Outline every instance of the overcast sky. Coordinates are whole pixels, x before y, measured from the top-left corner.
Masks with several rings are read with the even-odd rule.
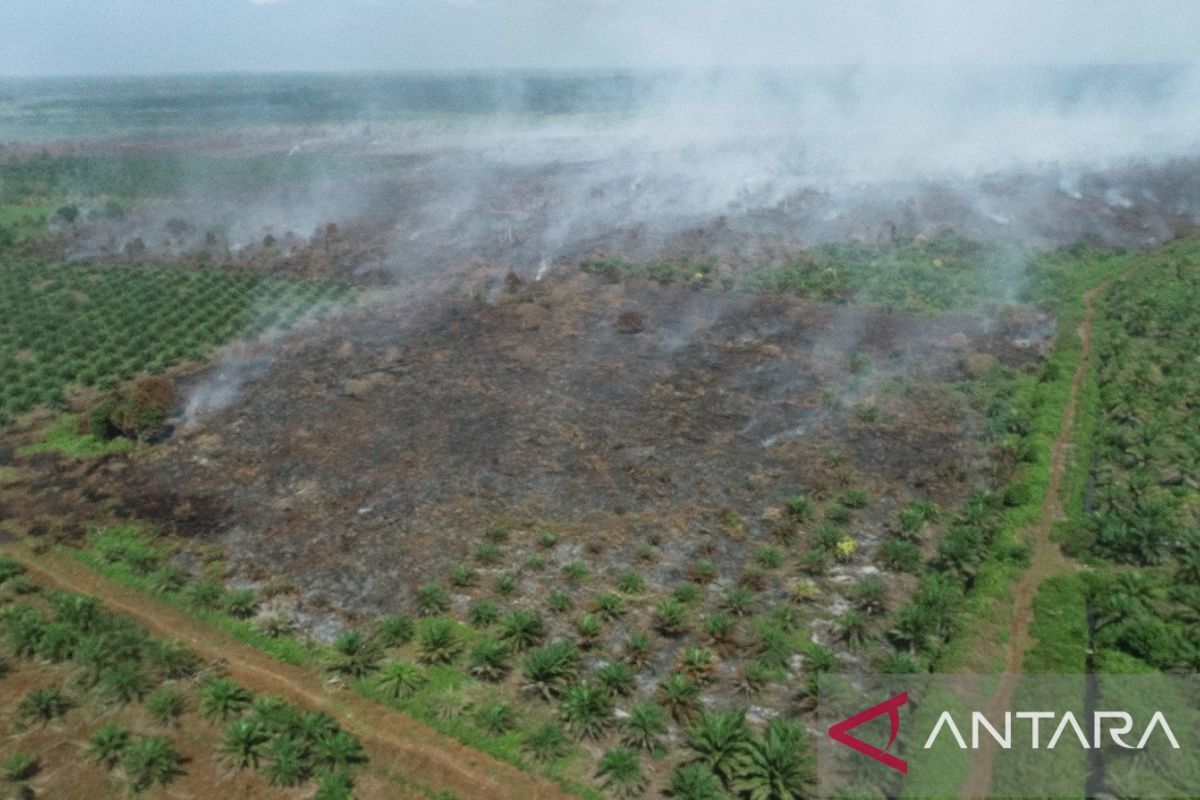
[[[780,66],[819,63],[1042,63],[1195,61],[1200,53],[1200,0],[852,0],[373,0],[0,0],[0,75],[129,74],[225,71],[365,70],[656,67]]]

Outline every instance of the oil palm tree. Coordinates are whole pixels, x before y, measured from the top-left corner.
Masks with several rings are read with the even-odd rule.
[[[403,699],[409,697],[421,688],[426,682],[425,672],[417,665],[409,661],[394,660],[385,664],[380,671],[376,679],[377,686],[387,696],[393,699]]]
[[[108,723],[98,728],[88,739],[88,754],[91,759],[111,769],[120,761],[130,740],[130,733],[128,729],[115,723]]]
[[[683,722],[691,719],[697,711],[699,700],[699,687],[685,676],[679,673],[674,673],[659,683],[658,690],[659,702],[677,722]]]
[[[749,800],[801,800],[809,795],[813,776],[813,767],[802,726],[791,720],[779,718],[771,721],[762,736],[752,735],[744,742],[730,769],[732,774],[731,789]]]
[[[701,764],[691,763],[676,767],[672,773],[666,794],[675,800],[726,800],[727,796],[719,778]]]
[[[746,726],[744,713],[739,711],[725,712],[706,712],[700,714],[699,719],[687,730],[687,746],[691,755],[691,760],[702,764],[728,782],[733,777],[734,767],[749,739],[749,732]]]
[[[531,731],[525,736],[522,742],[522,749],[535,760],[543,763],[553,761],[565,755],[570,751],[570,743],[566,736],[558,725],[551,723],[546,723]]]
[[[462,642],[459,636],[456,624],[450,620],[439,618],[421,620],[417,636],[420,660],[425,663],[434,664],[452,663],[462,650]]]
[[[545,627],[541,616],[534,612],[523,610],[515,610],[505,615],[500,621],[500,638],[508,644],[513,650],[518,652],[526,650],[540,643],[545,635]]]
[[[599,688],[587,683],[577,683],[566,689],[562,696],[559,707],[559,716],[568,731],[578,736],[588,738],[599,738],[607,729],[612,720],[613,706],[612,701],[606,693]]]
[[[618,797],[625,798],[639,797],[644,791],[647,783],[637,756],[632,750],[620,746],[605,751],[598,762],[596,775],[601,781],[602,788]]]
[[[471,651],[468,658],[468,670],[473,675],[487,681],[498,681],[508,674],[511,668],[508,648],[502,643],[493,639],[485,639],[475,646]]]
[[[522,667],[522,685],[525,691],[547,700],[557,697],[578,674],[580,665],[580,655],[578,649],[570,642],[558,641],[533,650],[527,655]]]
[[[270,738],[257,721],[250,719],[236,719],[224,728],[218,751],[221,755],[234,769],[241,770],[249,768],[257,769],[264,749]]]
[[[628,747],[654,752],[662,747],[662,738],[667,732],[666,714],[663,708],[655,703],[644,702],[633,705],[629,710],[628,715],[621,722],[620,727],[621,741]]]
[[[151,737],[128,744],[122,762],[132,790],[137,793],[154,786],[165,786],[181,773],[183,760],[170,740],[164,737]]]
[[[596,673],[596,680],[599,686],[612,697],[623,697],[629,695],[635,687],[635,678],[631,668],[626,663],[619,661],[612,661],[601,667]]]
[[[248,690],[229,680],[220,678],[210,681],[201,691],[201,698],[199,706],[200,713],[210,720],[223,721],[238,715],[250,705],[253,696]]]

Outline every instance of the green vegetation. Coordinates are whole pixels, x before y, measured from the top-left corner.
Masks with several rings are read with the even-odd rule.
[[[236,769],[261,768],[269,782],[296,786],[316,776],[342,771],[348,783],[350,770],[366,761],[361,744],[324,715],[308,713],[277,698],[258,697],[228,678],[209,678],[196,689],[196,680],[208,667],[178,643],[154,639],[126,618],[106,611],[94,598],[58,591],[6,605],[0,612],[0,632],[10,652],[20,659],[37,659],[51,641],[58,661],[75,674],[65,682],[52,676],[49,683],[28,692],[19,702],[21,717],[28,725],[46,725],[68,715],[80,715],[89,722],[101,711],[143,701],[143,709],[156,727],[178,729],[189,706],[208,720],[225,724],[219,751]],[[120,723],[107,722],[95,727],[87,737],[87,756],[112,771],[120,767],[132,794],[170,784],[183,770],[183,760],[170,735],[136,736]],[[38,770],[38,756],[15,752],[0,765],[9,780],[26,780]],[[21,565],[7,557],[0,559],[0,574],[6,583],[21,577]]]
[[[1084,663],[1095,671],[1200,670],[1200,590],[1200,486],[1195,479],[1200,451],[1195,400],[1200,390],[1200,243],[1193,237],[1138,258],[1099,298],[1094,326],[1096,361],[1081,408],[1083,457],[1077,459],[1064,483],[1064,504],[1069,517],[1058,533],[1071,553],[1091,565],[1091,571],[1042,589],[1071,613],[1050,613],[1048,606],[1040,611],[1036,623],[1046,631],[1029,661],[1050,660],[1052,665]],[[1050,640],[1058,645],[1047,655]]]
[[[946,234],[929,239],[920,236],[908,241],[883,244],[838,243],[822,245],[797,253],[785,265],[761,267],[741,277],[719,276],[715,263],[684,258],[677,261],[633,263],[609,259],[582,262],[583,272],[614,283],[626,276],[666,285],[717,286],[733,290],[779,293],[825,302],[876,305],[917,313],[938,313],[976,309],[988,304],[988,272],[1004,262],[1001,254],[954,234]],[[858,363],[855,371],[869,371],[869,363]]]
[[[39,405],[62,407],[67,388],[80,384],[108,391],[141,373],[158,373],[182,361],[202,361],[217,346],[239,335],[255,335],[273,328],[286,328],[307,315],[323,315],[330,305],[348,299],[352,289],[342,284],[286,280],[211,270],[132,268],[43,262],[8,257],[0,261],[0,423]],[[62,442],[76,452],[88,450],[88,444]]]

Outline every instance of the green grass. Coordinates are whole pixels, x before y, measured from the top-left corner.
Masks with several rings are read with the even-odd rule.
[[[1082,674],[1087,672],[1087,649],[1088,645],[1087,608],[1085,589],[1080,574],[1068,574],[1050,578],[1042,584],[1034,601],[1034,618],[1030,631],[1034,644],[1025,655],[1023,671],[1027,673],[1062,674]]]
[[[219,345],[236,337],[285,328],[310,314],[319,316],[354,294],[346,284],[276,279],[211,270],[119,268],[13,259],[0,261],[0,422],[40,405],[61,407],[65,388],[78,384],[107,390],[141,373],[158,373],[181,361],[203,361]]]
[[[910,241],[881,244],[843,243],[825,244],[796,253],[785,264],[756,267],[742,276],[718,276],[714,262],[689,259],[635,263],[611,259],[583,261],[582,271],[611,281],[626,275],[664,285],[714,286],[743,291],[782,294],[825,302],[863,304],[916,313],[939,313],[976,310],[994,304],[996,276],[1009,261],[1005,254],[949,233],[932,239],[918,237]]]
[[[44,230],[46,221],[53,209],[45,205],[12,205],[0,205],[0,248],[10,245],[21,243],[40,234]]]
[[[17,453],[23,456],[47,452],[57,452],[67,456],[78,458],[92,458],[112,453],[127,452],[134,447],[132,440],[120,437],[107,440],[99,439],[91,434],[78,432],[79,416],[72,414],[64,414],[44,428],[41,441],[20,448]]]

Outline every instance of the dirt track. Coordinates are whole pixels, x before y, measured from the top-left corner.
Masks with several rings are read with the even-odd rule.
[[[1025,654],[1030,645],[1030,629],[1034,616],[1034,600],[1043,581],[1073,569],[1073,564],[1051,538],[1053,523],[1062,516],[1061,482],[1073,435],[1078,395],[1087,375],[1092,353],[1092,323],[1095,297],[1108,286],[1107,281],[1084,293],[1085,314],[1078,330],[1081,347],[1068,400],[1051,454],[1050,478],[1040,517],[1031,530],[1031,563],[1014,589],[1014,604],[1005,657],[1005,673],[1012,675],[1021,673]],[[991,787],[996,748],[994,741],[985,738],[960,793],[960,798],[986,798]],[[1018,680],[1001,681],[999,690],[993,701],[993,711],[999,713],[1009,709]]]
[[[132,618],[156,636],[181,639],[206,660],[223,661],[231,678],[255,692],[275,695],[329,715],[362,740],[372,765],[434,790],[450,789],[457,797],[484,800],[514,798],[525,800],[554,800],[571,797],[556,786],[452,740],[406,716],[347,691],[334,693],[324,687],[318,674],[276,660],[133,589],[114,584],[69,557],[52,553],[36,555],[27,549],[9,545],[8,550],[21,560],[38,581],[98,597],[111,609]]]

